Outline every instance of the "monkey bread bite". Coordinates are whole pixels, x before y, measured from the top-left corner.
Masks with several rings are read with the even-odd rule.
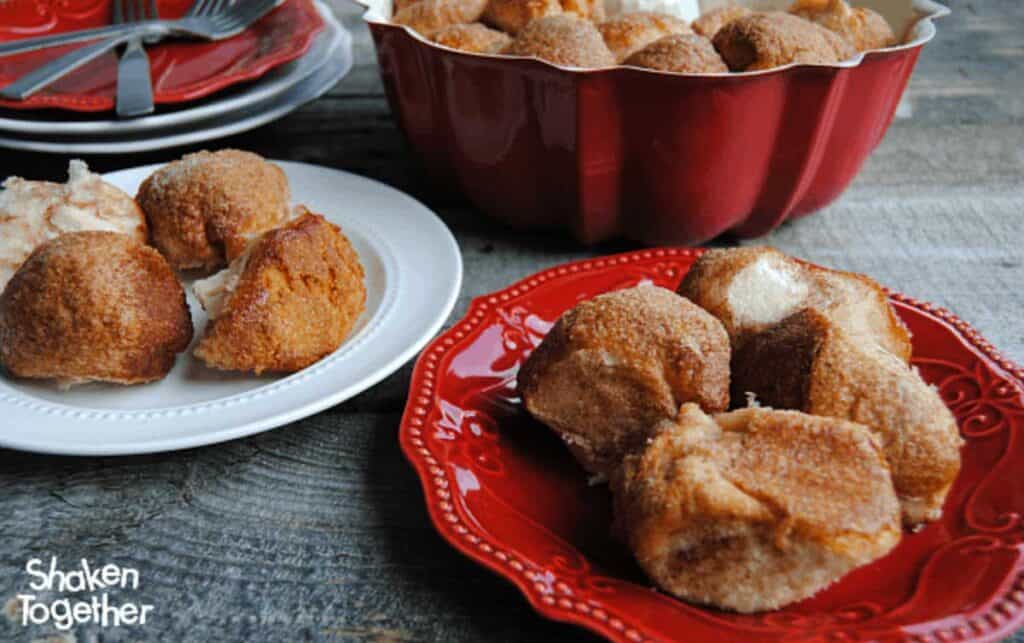
[[[657,40],[627,58],[623,64],[669,72],[690,73],[727,73],[728,69],[710,42],[705,37],[694,34],[675,34]]]
[[[589,21],[570,14],[560,14],[534,20],[518,33],[504,53],[511,55],[532,56],[554,64],[574,67],[589,68],[613,66],[615,62],[615,57],[608,48],[594,24]]]
[[[562,14],[562,7],[559,0],[489,0],[482,18],[484,22],[513,36],[523,29],[532,21],[547,16]]]
[[[808,265],[767,246],[709,250],[696,261],[680,285],[678,292],[720,319],[729,333],[735,350],[750,335],[767,329],[788,316],[804,308],[814,308],[851,334],[877,344],[907,362],[911,356],[910,334],[890,306],[884,289],[865,275]]]
[[[749,9],[735,5],[721,6],[704,13],[691,23],[692,29],[698,34],[710,39],[714,38],[715,35],[723,26],[736,19],[754,13]]]
[[[616,525],[647,575],[662,589],[688,601],[746,613],[776,608],[809,597],[853,569],[887,554],[900,540],[899,510],[885,458],[875,437],[863,425],[791,412],[752,408],[709,417],[693,404],[686,404],[674,420],[665,421],[642,453],[629,456],[612,479]]]
[[[430,38],[440,31],[453,25],[471,23],[480,19],[483,14],[487,0],[419,0],[403,8],[393,15],[392,21],[409,27],[426,37]]]
[[[510,43],[511,39],[507,34],[487,27],[480,23],[453,25],[439,31],[434,36],[434,41],[445,46],[464,51],[476,53],[498,53]]]
[[[793,63],[816,64],[833,64],[852,57],[856,52],[852,45],[840,36],[816,23],[782,12],[755,13],[735,19],[722,26],[713,37],[713,44],[732,71],[747,71],[764,70]]]
[[[523,364],[518,377],[518,387],[527,411],[553,429],[565,442],[584,467],[594,474],[607,474],[626,453],[641,446],[659,421],[674,416],[681,403],[694,402],[711,411],[724,410],[728,406],[729,354],[728,338],[721,324],[703,310],[666,289],[647,284],[602,295],[581,303],[561,316],[540,345]]]
[[[545,17],[563,14],[595,22],[599,22],[605,19],[604,0],[489,0],[483,15],[483,21],[492,26],[514,36],[524,29],[530,22]]]
[[[936,391],[902,360],[875,344],[851,336],[820,311],[805,309],[751,338],[735,352],[732,362],[732,390],[734,395],[753,394],[760,404],[854,421],[869,427],[878,437],[888,459],[897,495],[902,505],[904,522],[908,525],[939,519],[943,502],[960,469],[960,449],[963,443],[954,418]]]
[[[636,52],[658,39],[674,34],[691,33],[686,21],[671,15],[652,12],[632,12],[617,16],[599,24],[598,28],[606,44],[620,63]]]
[[[366,294],[363,269],[355,250],[340,229],[319,215],[307,212],[282,227],[267,232],[225,270],[194,284],[193,290],[211,319],[193,354],[209,366],[222,370],[292,372],[308,366],[336,350],[348,335],[365,308]]]
[[[289,215],[289,189],[286,176],[279,167],[250,152],[228,149],[215,152],[202,151],[188,155],[159,169],[144,181],[136,196],[149,222],[152,243],[167,259],[175,269],[200,269],[211,271],[223,266],[242,253],[252,239],[284,222]]]
[[[843,0],[800,0],[788,10],[793,14],[816,23],[832,31],[852,44],[857,51],[888,47],[897,41],[889,23],[878,13],[868,8],[852,8]]]
[[[0,360],[9,372],[18,377],[53,379],[66,386],[92,381],[134,384],[160,379],[172,368],[177,353],[184,351],[192,338],[192,324],[183,289],[167,262],[157,251],[128,236],[113,232],[89,231],[64,234],[36,249],[17,271],[0,296]]]

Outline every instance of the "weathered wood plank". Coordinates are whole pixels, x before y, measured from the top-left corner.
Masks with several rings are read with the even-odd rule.
[[[68,568],[81,557],[139,568],[143,580],[138,591],[111,593],[114,600],[156,604],[153,622],[144,628],[82,629],[77,641],[175,641],[205,643],[216,640],[296,641],[301,640],[523,640],[527,638],[578,637],[579,632],[537,619],[513,589],[476,567],[442,542],[429,525],[416,478],[398,453],[394,437],[397,413],[321,415],[283,430],[213,448],[136,458],[66,459],[0,452],[5,520],[0,523],[0,604],[28,586],[22,570],[28,557],[58,555]],[[25,634],[42,635],[53,628],[23,628],[0,616],[0,640],[27,640]]]

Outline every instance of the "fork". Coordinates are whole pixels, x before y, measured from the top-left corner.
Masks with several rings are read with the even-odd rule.
[[[149,59],[143,46],[143,38],[133,37],[127,44],[118,64],[116,111],[119,117],[129,117],[151,113],[154,109],[152,82]],[[155,0],[114,0],[113,19],[114,24],[120,24],[159,19]]]
[[[155,20],[45,37],[22,43],[16,41],[6,46],[0,45],[0,56],[99,37],[108,36],[107,40],[80,48],[45,64],[15,81],[0,91],[0,96],[15,100],[22,100],[35,92],[99,56],[135,38],[158,40],[171,36],[188,37],[209,40],[219,40],[235,36],[285,0],[240,0],[234,3],[229,0],[195,0],[189,12],[182,19],[167,21]]]

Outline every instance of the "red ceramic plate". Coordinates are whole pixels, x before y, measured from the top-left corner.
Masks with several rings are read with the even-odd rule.
[[[501,291],[474,300],[466,316],[428,346],[417,362],[400,431],[401,446],[421,477],[430,514],[439,532],[458,550],[513,582],[543,616],[582,625],[616,641],[683,640],[693,643],[744,641],[992,641],[1010,634],[1024,622],[1024,484],[1019,472],[1024,469],[1024,370],[1001,358],[974,330],[948,312],[901,295],[892,295],[892,303],[913,334],[914,362],[926,380],[936,385],[957,418],[966,443],[961,474],[948,498],[942,520],[904,538],[890,556],[854,572],[815,597],[781,610],[753,615],[740,615],[692,606],[652,589],[623,547],[611,539],[609,499],[605,486],[587,486],[586,476],[559,441],[523,412],[513,390],[518,367],[561,313],[579,301],[646,280],[674,289],[700,250],[658,249],[571,263],[536,274]]]
[[[148,48],[154,82],[154,99],[157,104],[172,104],[197,99],[236,83],[257,78],[274,67],[296,59],[307,51],[324,23],[311,0],[288,0],[285,4],[237,36],[218,42],[170,40]],[[109,24],[112,0],[0,0],[0,42],[87,28]],[[18,109],[57,108],[81,112],[110,111],[115,105],[117,57],[109,53],[23,101],[0,100],[0,107]],[[0,58],[0,87],[5,86],[25,73],[81,44]],[[193,4],[193,0],[158,0],[160,17],[171,18],[180,16]]]

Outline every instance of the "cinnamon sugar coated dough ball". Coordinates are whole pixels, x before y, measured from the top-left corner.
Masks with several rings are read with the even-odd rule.
[[[898,505],[886,463],[877,441],[866,428],[858,424],[792,412],[752,408],[709,417],[693,404],[684,406],[674,421],[667,421],[641,454],[628,457],[612,482],[616,524],[644,571],[660,588],[686,600],[745,613],[774,609],[811,596],[852,570],[886,555],[901,539]]]
[[[620,462],[625,454],[641,446],[659,421],[673,417],[682,403],[695,402],[712,412],[727,409],[730,357],[728,338],[720,323],[706,312],[666,289],[647,284],[602,295],[581,303],[564,313],[523,365],[518,376],[518,389],[527,412],[554,430],[588,471],[605,475]]]
[[[0,292],[22,263],[39,245],[64,233],[89,230],[102,230],[123,233],[143,243],[147,237],[145,217],[135,201],[126,193],[105,181],[97,174],[90,172],[86,164],[79,160],[72,160],[69,165],[67,183],[28,180],[14,176],[7,178],[0,193]]]
[[[173,366],[176,354],[186,349],[192,337],[192,323],[182,287],[164,258],[154,249],[129,236],[115,232],[89,231],[64,234],[34,250],[0,294],[0,361],[13,376],[56,380],[64,386],[94,381],[134,384],[162,379]]]
[[[903,361],[879,346],[848,334],[825,315],[813,309],[805,309],[747,340],[734,354],[732,362],[732,390],[734,396],[754,395],[759,403],[776,408],[793,409],[812,414],[850,420],[866,425],[878,436],[889,463],[905,523],[910,526],[940,518],[943,502],[959,471],[962,441],[955,420],[937,392]]]
[[[534,20],[548,16],[562,14],[562,7],[559,0],[489,0],[483,15],[483,21],[492,26],[514,36]]]
[[[491,29],[480,23],[453,25],[436,33],[433,41],[445,46],[469,52],[480,53],[497,53],[504,49],[511,41],[510,37],[503,32]]]
[[[398,12],[415,3],[422,0],[394,0],[392,6],[392,15],[397,14]]]
[[[702,254],[685,276],[679,287],[678,292],[717,317],[729,332],[734,350],[753,334],[768,329],[790,315],[804,308],[812,308],[826,315],[837,325],[863,341],[877,344],[905,362],[909,360],[912,348],[909,333],[889,304],[887,294],[879,284],[864,275],[805,264],[769,246],[709,250]]]
[[[425,37],[430,38],[443,29],[452,25],[473,23],[479,20],[482,16],[488,0],[420,0],[393,14],[392,22],[410,27]]]
[[[514,36],[526,27],[530,22],[543,17],[566,14],[592,21],[600,21],[604,19],[605,13],[603,0],[489,0],[483,16],[483,21],[492,26]]]
[[[706,37],[712,39],[715,35],[722,27],[735,19],[749,15],[753,12],[745,7],[733,5],[728,5],[708,11],[692,22],[691,27],[698,34]]]
[[[665,37],[648,45],[625,60],[623,64],[663,71],[685,73],[728,73],[728,68],[707,38],[693,34],[679,34]]]
[[[883,16],[868,8],[852,8],[843,0],[800,0],[788,10],[793,14],[816,23],[842,37],[853,45],[857,51],[863,51],[887,47],[896,43],[896,38],[891,27]]]
[[[555,64],[574,67],[590,68],[611,66],[615,65],[615,58],[604,42],[599,31],[591,22],[571,15],[556,15],[534,20],[515,37],[504,53],[521,56],[532,56]]]
[[[772,12],[753,14],[736,19],[723,26],[714,36],[713,44],[731,71],[751,71],[768,69],[793,63],[816,64],[831,64],[850,58],[857,53],[852,45],[838,35],[814,23],[786,13]]]
[[[912,346],[910,333],[888,302],[886,291],[876,282],[863,274],[834,270],[818,266],[806,266],[814,288],[810,304],[814,309],[824,314],[835,324],[857,338],[864,338],[886,350],[907,364],[911,358]]]
[[[561,4],[563,12],[575,15],[593,22],[598,23],[605,20],[606,14],[604,0],[561,0]]]
[[[194,352],[195,356],[211,367],[223,370],[293,372],[310,365],[336,350],[348,336],[365,307],[364,271],[356,252],[340,229],[319,215],[306,212],[284,226],[267,232],[225,270],[194,284],[194,292],[211,320]]]
[[[175,269],[196,269],[213,270],[224,265],[243,252],[249,241],[264,231],[280,225],[289,215],[289,189],[286,176],[279,167],[250,152],[228,149],[214,152],[202,151],[188,155],[159,169],[144,181],[138,190],[137,199],[149,222],[152,242]]]
[[[668,35],[689,33],[690,29],[686,21],[671,15],[651,12],[632,12],[617,16],[597,25],[606,44],[615,57],[617,62],[621,62],[653,42]]]

